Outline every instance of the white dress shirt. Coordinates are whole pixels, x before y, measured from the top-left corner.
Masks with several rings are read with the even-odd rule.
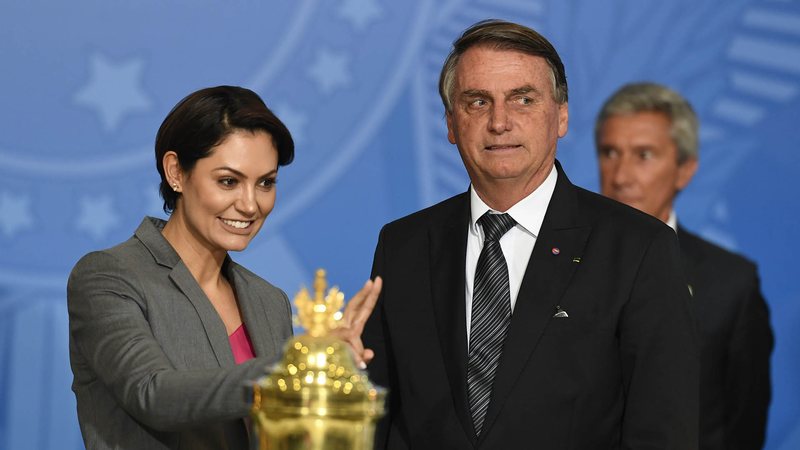
[[[521,284],[537,237],[540,231],[546,211],[555,188],[557,177],[557,171],[554,165],[545,181],[534,191],[507,210],[501,212],[492,210],[480,198],[472,186],[470,188],[471,217],[468,230],[466,262],[466,320],[467,342],[469,342],[471,323],[471,307],[473,296],[474,281],[477,262],[484,243],[484,233],[477,221],[487,210],[493,213],[507,213],[518,223],[500,238],[500,244],[508,267],[511,307],[513,312]]]

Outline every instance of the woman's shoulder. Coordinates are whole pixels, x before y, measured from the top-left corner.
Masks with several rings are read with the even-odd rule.
[[[94,284],[91,280],[104,279],[123,279],[132,284],[137,284],[134,280],[144,273],[149,271],[154,257],[152,253],[138,235],[144,224],[144,220],[135,234],[125,241],[109,248],[89,252],[78,260],[71,272],[69,279],[71,284],[82,280]]]

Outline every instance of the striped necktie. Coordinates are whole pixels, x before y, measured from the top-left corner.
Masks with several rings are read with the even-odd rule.
[[[490,400],[495,373],[500,359],[511,316],[510,294],[508,268],[498,240],[517,223],[507,214],[492,214],[488,211],[478,221],[484,231],[485,239],[476,267],[472,305],[467,381],[469,402],[476,433],[480,435]]]

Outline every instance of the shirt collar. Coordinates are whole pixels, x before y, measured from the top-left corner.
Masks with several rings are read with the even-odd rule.
[[[676,232],[677,232],[677,218],[676,213],[674,209],[673,208],[670,212],[668,219],[666,223],[669,226]]]
[[[554,164],[549,174],[542,184],[531,193],[506,211],[494,211],[480,198],[472,185],[470,187],[470,199],[471,213],[470,230],[480,236],[477,220],[488,211],[500,213],[507,213],[527,232],[537,237],[541,228],[547,208],[554,191],[557,179],[557,171]]]

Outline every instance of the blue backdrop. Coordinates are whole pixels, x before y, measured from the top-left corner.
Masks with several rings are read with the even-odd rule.
[[[800,3],[789,0],[604,0],[426,0],[162,1],[114,2],[102,1],[2,0],[0,7],[0,301],[0,449],[82,449],[70,384],[65,284],[70,268],[83,253],[115,244],[129,237],[144,214],[161,216],[152,146],[157,128],[171,106],[190,91],[213,84],[237,84],[255,89],[289,126],[297,141],[296,163],[280,171],[278,206],[259,237],[236,259],[293,295],[302,283],[309,284],[315,267],[327,267],[331,280],[351,294],[367,278],[380,225],[466,189],[467,179],[455,148],[447,143],[442,107],[436,90],[439,69],[453,39],[469,24],[488,17],[508,18],[535,27],[552,40],[565,61],[570,85],[570,130],[557,152],[573,182],[597,190],[597,170],[592,137],[594,116],[602,101],[623,82],[654,79],[680,90],[695,106],[702,120],[701,171],[677,204],[681,221],[703,235],[758,261],[777,339],[773,360],[773,395],[767,449],[800,449],[800,292],[797,281],[800,145]]]

